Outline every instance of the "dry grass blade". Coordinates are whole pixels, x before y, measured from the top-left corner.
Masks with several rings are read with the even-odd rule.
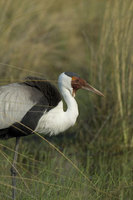
[[[35,199],[37,198],[28,193],[22,190],[17,187],[13,187],[12,185],[7,184],[0,181],[0,185],[2,185],[8,187],[12,189],[13,188],[20,192],[21,192],[33,198],[34,199]]]
[[[62,186],[63,185],[54,184],[47,182],[42,181],[37,179],[31,178],[23,178],[25,181],[34,182],[40,183],[45,185],[55,187],[55,188],[58,187],[58,188],[68,190],[77,191],[79,191],[73,188]],[[11,176],[0,176],[0,177],[5,178],[11,178]],[[22,179],[20,177],[16,177],[18,179]]]
[[[19,101],[15,102],[17,101],[10,101],[10,104],[18,104],[19,105],[20,103],[20,107],[22,105],[33,105],[31,104],[26,103],[28,104],[26,104],[22,102],[17,102]],[[52,106],[39,104],[35,105],[38,107],[43,107],[50,108],[54,106]],[[22,111],[9,110],[8,112],[12,111],[15,112],[20,112]],[[2,103],[8,103],[8,101],[4,100],[5,101],[0,101]],[[0,112],[4,112],[2,111],[0,111]],[[37,112],[37,111],[36,110],[36,112]],[[40,111],[39,110],[39,112],[40,112]]]
[[[34,74],[42,76],[44,74],[42,73],[41,73],[27,69],[24,67],[20,68],[22,67],[19,67],[12,65],[4,63],[0,63],[0,65],[6,66],[14,69],[26,72],[31,73],[29,74]]]

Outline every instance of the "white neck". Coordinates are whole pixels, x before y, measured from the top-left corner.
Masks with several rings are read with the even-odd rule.
[[[66,102],[67,106],[67,110],[64,112],[63,110],[64,114],[64,118],[65,118],[64,120],[70,124],[70,126],[74,125],[78,116],[79,112],[78,111],[78,107],[77,103],[75,99],[71,94],[69,90],[63,87],[60,87],[60,91],[63,97],[65,102]]]
[[[61,123],[63,126],[65,130],[75,124],[77,118],[79,113],[78,112],[78,106],[76,101],[72,95],[73,91],[72,84],[71,86],[72,82],[72,78],[68,76],[64,73],[60,74],[60,75],[58,79],[58,84],[60,92],[62,95],[67,105],[67,109],[64,113],[63,107],[62,105],[61,115],[59,117],[61,121]]]

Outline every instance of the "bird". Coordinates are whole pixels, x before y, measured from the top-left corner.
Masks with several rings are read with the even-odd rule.
[[[1,106],[0,125],[0,139],[9,139],[15,137],[16,139],[15,149],[13,161],[11,169],[12,183],[13,188],[12,191],[12,199],[14,200],[16,197],[16,189],[15,191],[16,184],[16,180],[15,178],[17,174],[16,167],[17,156],[18,156],[19,141],[22,136],[27,136],[32,134],[35,132],[41,133],[41,134],[53,136],[65,131],[75,124],[76,121],[79,114],[78,105],[75,99],[76,92],[80,89],[83,89],[94,93],[101,96],[104,96],[100,91],[90,85],[87,81],[83,79],[77,74],[73,72],[62,72],[58,78],[58,89],[49,81],[43,78],[30,76],[26,78],[21,82],[15,83],[11,83],[7,85],[0,86],[0,102]],[[68,108],[64,111],[63,104],[63,98]]]

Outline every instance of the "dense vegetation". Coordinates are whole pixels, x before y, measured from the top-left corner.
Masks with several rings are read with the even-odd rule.
[[[62,71],[72,71],[77,73],[98,89],[104,93],[105,97],[102,98],[85,91],[78,91],[76,98],[79,105],[80,115],[78,121],[74,127],[56,137],[48,138],[47,136],[45,141],[38,136],[30,136],[21,140],[19,160],[17,165],[19,173],[18,177],[17,198],[22,200],[34,199],[41,200],[48,199],[75,200],[79,199],[86,200],[119,199],[123,200],[128,199],[132,199],[133,193],[133,139],[132,135],[133,129],[133,94],[132,90],[133,82],[133,58],[132,54],[133,18],[133,0],[114,0],[110,1],[102,0],[72,0],[50,0],[52,1],[44,0],[9,0],[7,1],[0,1],[0,84],[2,85],[16,81],[20,81],[25,77],[31,75],[41,76],[45,77],[56,84],[58,76]],[[0,200],[11,198],[10,162],[12,161],[14,143],[14,139],[6,141],[0,141]],[[55,145],[59,150],[55,149],[51,144]],[[64,152],[63,156],[59,151]]]

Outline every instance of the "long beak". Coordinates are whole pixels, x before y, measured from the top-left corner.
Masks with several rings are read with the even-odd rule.
[[[104,96],[101,92],[87,83],[83,86],[82,85],[82,89],[84,89],[92,92],[100,96]]]

